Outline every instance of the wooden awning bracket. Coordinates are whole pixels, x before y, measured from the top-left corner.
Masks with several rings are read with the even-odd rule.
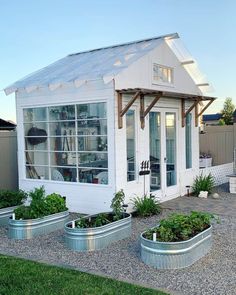
[[[198,120],[199,118],[204,112],[213,102],[215,99],[216,98],[211,98],[208,103],[204,106],[202,110],[199,112],[198,104],[196,105],[195,110],[195,125],[197,128],[198,124]]]
[[[140,95],[140,91],[137,91],[133,97],[130,100],[124,108],[122,110],[122,101],[123,101],[122,97],[122,93],[118,92],[118,127],[120,130],[123,126],[123,117],[127,112],[129,109]]]
[[[181,114],[182,127],[185,127],[185,121],[186,117],[196,106],[199,102],[199,99],[198,99],[195,101],[193,103],[186,112],[185,107],[185,100],[183,97],[181,100],[181,112],[182,116]]]
[[[159,100],[162,96],[162,92],[159,93],[159,94],[155,96],[153,100],[144,112],[144,117],[148,116],[147,115],[151,110],[154,106]]]

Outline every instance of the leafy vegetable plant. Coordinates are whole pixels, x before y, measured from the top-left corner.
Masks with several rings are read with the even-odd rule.
[[[194,194],[198,196],[201,190],[202,191],[208,191],[208,193],[211,193],[213,188],[215,184],[215,182],[214,177],[210,174],[204,177],[202,173],[201,175],[197,176],[194,181],[192,188]]]
[[[148,230],[144,233],[144,237],[151,240],[153,239],[153,233],[156,233],[157,241],[164,242],[175,242],[187,240],[193,237],[199,233],[210,227],[211,222],[213,219],[220,220],[212,214],[208,213],[192,211],[190,214],[173,214],[167,218],[160,221],[159,226],[152,229]]]
[[[136,211],[137,215],[145,217],[145,216],[149,216],[153,215],[158,214],[161,212],[161,207],[159,203],[155,198],[156,197],[152,195],[148,196],[146,194],[143,198],[139,197],[134,198],[132,201],[134,206],[134,210]]]
[[[0,190],[0,209],[14,206],[20,205],[25,201],[27,197],[27,193],[25,191],[21,190],[16,191],[6,190]]]
[[[124,205],[125,195],[123,190],[121,190],[117,192],[112,200],[111,204],[110,208],[111,207],[114,213],[114,220],[118,220],[122,218],[122,214],[124,211],[123,207]]]
[[[29,206],[21,206],[14,210],[15,215],[17,220],[18,219],[33,219],[38,218],[52,214],[65,211],[67,210],[65,198],[58,194],[54,193],[50,195],[46,196],[45,190],[43,186],[39,188],[36,188],[29,193],[30,199],[31,197],[31,202]]]

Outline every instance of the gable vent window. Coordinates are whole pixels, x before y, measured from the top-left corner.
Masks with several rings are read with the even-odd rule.
[[[153,66],[153,80],[154,82],[158,82],[170,84],[173,84],[173,68],[172,68],[157,64],[154,63]]]

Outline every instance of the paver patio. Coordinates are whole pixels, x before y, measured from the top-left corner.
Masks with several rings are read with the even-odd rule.
[[[7,228],[0,228],[0,253],[16,256],[39,261],[51,264],[69,267],[114,278],[120,280],[142,284],[154,288],[167,290],[172,294],[189,294],[235,295],[236,285],[236,195],[230,194],[225,192],[227,186],[222,186],[215,189],[221,194],[221,199],[201,199],[194,197],[181,197],[177,199],[163,203],[164,210],[161,215],[148,218],[133,218],[132,233],[131,237],[114,244],[101,251],[83,253],[67,250],[63,240],[63,231],[57,231],[51,234],[28,240],[9,240],[7,237]],[[193,265],[187,268],[178,270],[157,270],[150,267],[141,262],[140,258],[139,243],[139,237],[140,233],[150,226],[154,226],[160,219],[174,212],[186,212],[192,210],[206,211],[218,214],[221,219],[221,224],[214,224],[213,233],[213,244],[211,252]]]

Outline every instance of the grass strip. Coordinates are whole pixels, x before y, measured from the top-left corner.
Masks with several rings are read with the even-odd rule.
[[[43,295],[51,295],[55,294],[60,295],[97,295],[95,294],[104,295],[138,294],[151,295],[167,295],[167,293],[127,283],[82,272],[53,266],[49,266],[45,264],[8,256],[0,255],[0,295],[34,295],[38,294]]]

